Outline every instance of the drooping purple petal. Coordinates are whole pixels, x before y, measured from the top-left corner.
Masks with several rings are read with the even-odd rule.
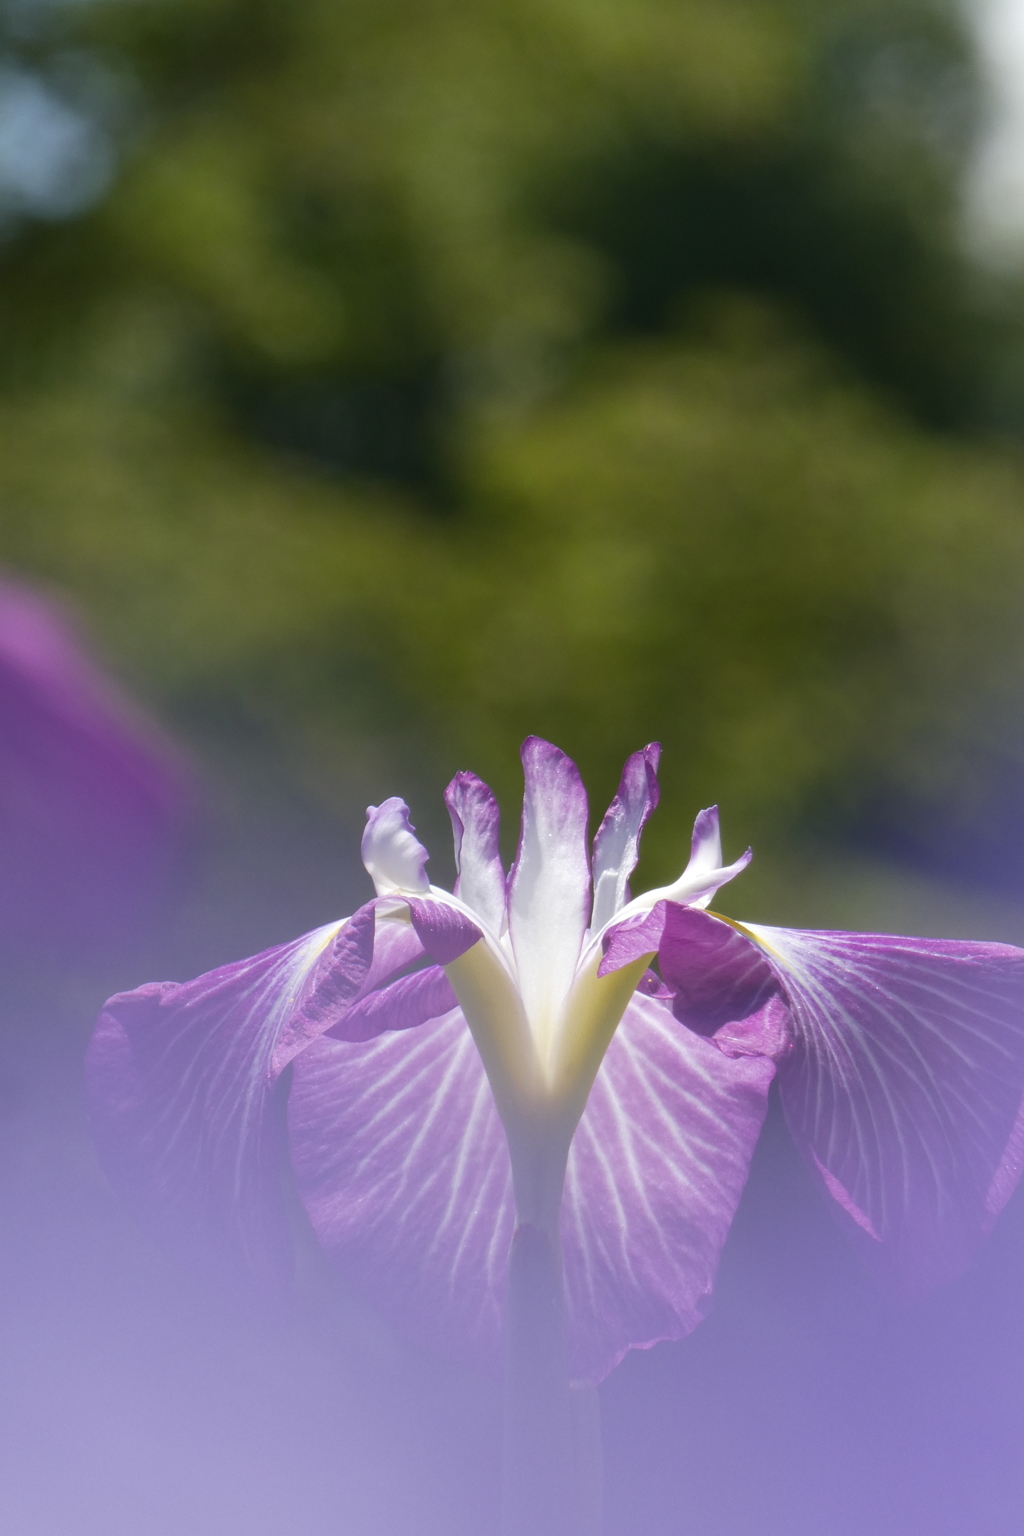
[[[445,797],[453,828],[457,877],[454,892],[472,910],[477,913],[494,936],[500,937],[506,925],[506,879],[500,858],[499,841],[500,811],[492,791],[475,774],[460,771],[446,788]]]
[[[867,1236],[868,1247],[885,1253],[900,1282],[913,1292],[958,1273],[969,1261],[1018,1179],[1024,1159],[1020,1135],[1024,1094],[1024,951],[1004,945],[846,933],[815,933],[751,926],[789,1001],[796,1048],[780,1070],[782,1101],[795,1138],[828,1190]]]
[[[97,1025],[87,1056],[86,1081],[95,1140],[105,1171],[142,1219],[207,1261],[241,1264],[268,1281],[282,1278],[290,1249],[281,1179],[285,1151],[280,1100],[275,1096],[274,1050],[315,988],[317,972],[339,931],[333,924],[290,943],[183,984],[152,984],[110,999]],[[365,977],[366,964],[347,980],[353,997]],[[331,976],[327,984],[337,997],[343,992],[342,979]]]
[[[629,878],[638,860],[640,836],[649,817],[658,804],[659,793],[657,771],[660,755],[660,744],[653,743],[630,756],[624,767],[619,787],[595,837],[593,874],[594,892],[591,928],[597,932],[629,901]]]
[[[496,1365],[500,1360],[504,1271],[514,1224],[511,1177],[506,1140],[477,1051],[461,1013],[456,1010],[410,1034],[386,1034],[364,1047],[322,1038],[296,1061],[288,1109],[292,1163],[298,1188],[320,1242],[379,1309],[415,1335],[448,1352]]]
[[[154,917],[170,889],[193,816],[195,793],[183,761],[88,659],[62,613],[47,601],[9,581],[0,581],[0,946],[15,952],[46,950],[63,960],[121,943]]]
[[[455,1012],[410,1034],[381,1036],[365,1048],[323,1038],[296,1060],[288,1113],[293,1162],[300,1192],[323,1246],[386,1315],[433,1346],[493,1365],[500,1363],[504,1271],[515,1218],[505,1138],[479,1058],[461,1014]],[[573,1374],[600,1379],[629,1348],[683,1335],[700,1320],[761,1122],[773,1065],[760,1057],[733,1060],[678,1025],[664,1006],[652,998],[636,998],[612,1041],[571,1150],[562,1222]]]
[[[634,997],[610,1045],[571,1148],[562,1218],[566,1284],[570,1307],[573,1374],[600,1381],[628,1349],[685,1336],[706,1314],[719,1256],[733,1218],[764,1117],[774,1065],[764,1057],[728,1057],[709,1042],[681,1028],[662,1002],[639,994]]]
[[[398,797],[391,797],[377,807],[373,806],[367,808],[367,824],[363,834],[361,850],[364,865],[373,880],[378,895],[408,893],[426,894],[430,887],[424,868],[430,854],[416,839],[409,817],[409,807]]]
[[[143,1219],[166,1230],[179,1243],[269,1276],[282,1268],[289,1248],[282,1180],[286,1156],[281,1101],[274,1087],[283,1069],[324,1033],[363,1040],[383,1030],[407,1030],[453,1005],[445,974],[436,965],[393,981],[396,972],[425,955],[412,924],[382,916],[374,900],[344,923],[329,925],[288,944],[182,984],[155,984],[110,999],[98,1024],[87,1057],[87,1082],[93,1126],[103,1165]]]
[[[510,878],[508,906],[510,931],[522,996],[529,1019],[550,1018],[560,1005],[571,985],[589,914],[590,880],[586,846],[587,796],[575,764],[556,747],[536,737],[528,737],[522,748],[525,788],[520,844]]]

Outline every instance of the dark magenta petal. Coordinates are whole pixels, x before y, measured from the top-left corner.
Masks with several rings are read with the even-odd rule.
[[[762,1054],[777,1061],[790,1047],[787,1010],[772,968],[755,943],[722,920],[691,907],[662,900],[644,917],[630,920],[610,930],[605,939],[605,954],[599,969],[602,975],[655,950],[662,981],[671,998],[675,1018],[700,1035],[713,1036],[717,1046],[731,1054]]]
[[[753,1050],[776,1058],[790,1046],[785,1024],[786,1010],[779,996],[779,985],[767,961],[754,944],[732,926],[700,910],[666,902],[665,924],[658,952],[658,965],[663,980],[673,994],[673,1012],[678,1020],[701,1035],[713,1036],[720,1049]]]
[[[956,1274],[967,1264],[1018,1180],[1024,1158],[1024,951],[1004,945],[846,933],[821,933],[751,927],[788,996],[796,1048],[780,1070],[781,1097],[794,1137],[832,1195],[907,1289],[918,1290]]]
[[[454,892],[469,908],[478,914],[493,934],[500,937],[506,925],[506,879],[499,852],[500,811],[492,790],[471,772],[459,772],[446,788],[445,797],[453,828],[457,877]]]
[[[479,1058],[461,1014],[457,1011],[408,1035],[384,1034],[363,1048],[322,1037],[296,1060],[288,1113],[293,1163],[301,1195],[323,1246],[384,1313],[431,1345],[496,1366],[500,1361],[504,1271],[515,1219],[506,1141]],[[635,999],[613,1040],[572,1146],[562,1218],[573,1374],[601,1378],[628,1348],[683,1335],[701,1318],[762,1119],[773,1064],[760,1058],[730,1059],[712,1045],[679,1027],[663,1004],[647,997]]]
[[[649,912],[630,918],[612,927],[606,932],[602,941],[603,955],[598,970],[598,975],[603,976],[623,967],[645,954],[656,954],[660,947],[665,928],[668,905],[667,901],[658,901]]]
[[[555,746],[536,737],[528,737],[522,749],[525,784],[521,836],[509,883],[508,911],[510,933],[524,1005],[529,1018],[542,1018],[561,1005],[572,983],[590,910],[590,879],[586,839],[588,812],[586,793],[575,764]]]
[[[481,929],[459,910],[443,901],[408,898],[407,902],[414,930],[425,951],[437,962],[443,965],[455,960],[482,938]]]
[[[660,755],[660,744],[652,743],[629,758],[624,767],[619,787],[595,837],[593,874],[594,894],[591,927],[597,932],[629,901],[629,878],[638,861],[640,836],[649,817],[658,804],[659,794],[657,771]]]
[[[0,946],[14,950],[47,950],[63,960],[122,942],[156,916],[171,887],[193,813],[194,791],[182,760],[87,658],[61,613],[49,603],[11,582],[0,582]]]

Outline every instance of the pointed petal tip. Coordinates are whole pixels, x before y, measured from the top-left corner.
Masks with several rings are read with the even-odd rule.
[[[501,862],[499,842],[500,812],[496,799],[488,785],[472,772],[459,771],[445,790],[445,799],[452,825],[457,878],[454,893],[483,919],[486,926],[497,936],[505,927],[506,876]]]
[[[599,931],[629,900],[629,878],[638,863],[640,838],[647,821],[659,803],[657,768],[660,757],[660,743],[651,743],[630,755],[623,768],[618,789],[594,838],[593,859],[594,899],[591,927]]]

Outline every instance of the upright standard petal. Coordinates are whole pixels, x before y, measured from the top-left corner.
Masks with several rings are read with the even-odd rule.
[[[298,1186],[319,1239],[345,1273],[395,1322],[430,1345],[494,1367],[500,1364],[505,1268],[515,1220],[507,1146],[479,1057],[461,1014],[456,1011],[408,1035],[384,1035],[366,1047],[342,1045],[325,1036],[297,1059],[288,1110],[292,1155]],[[762,1122],[773,1065],[760,1057],[732,1060],[676,1023],[662,1003],[637,997],[612,1042],[572,1145],[561,1219],[573,1375],[601,1379],[627,1350],[688,1333],[705,1312],[718,1259]]]
[[[629,880],[638,860],[640,836],[647,821],[658,803],[659,792],[657,772],[660,756],[660,744],[653,743],[629,757],[624,767],[619,787],[595,837],[593,877],[594,891],[591,928],[596,932],[603,928],[629,900]]]
[[[474,774],[460,771],[446,788],[445,797],[453,828],[457,877],[454,892],[483,922],[493,935],[500,937],[506,926],[506,879],[500,856],[499,845],[500,811],[492,790]]]
[[[586,843],[587,796],[575,764],[559,749],[536,737],[529,737],[522,748],[525,783],[521,838],[509,885],[509,927],[522,997],[528,1018],[543,1044],[572,983],[588,919],[590,883]]]
[[[750,926],[789,1002],[795,1049],[779,1070],[782,1101],[793,1135],[830,1193],[846,1211],[869,1249],[884,1253],[902,1285],[913,1292],[955,1275],[968,1263],[1016,1183],[1024,1163],[1024,951],[1005,945],[848,933],[806,932]]]

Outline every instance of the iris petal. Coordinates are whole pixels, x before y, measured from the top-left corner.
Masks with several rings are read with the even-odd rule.
[[[506,880],[499,853],[499,835],[500,813],[496,799],[487,785],[472,773],[460,771],[446,788],[445,799],[453,825],[456,864],[458,875],[454,892],[470,909],[477,913],[495,936],[500,937],[505,925]]]
[[[774,1065],[764,1057],[729,1058],[707,1041],[680,1028],[662,1001],[636,994],[610,1045],[571,1148],[562,1219],[573,1372],[599,1381],[629,1349],[684,1336],[705,1316],[721,1250],[747,1177],[751,1155],[763,1122]]]
[[[288,1112],[293,1162],[301,1195],[323,1246],[387,1315],[434,1346],[496,1366],[500,1361],[504,1276],[514,1217],[507,1146],[478,1055],[460,1013],[455,1012],[408,1035],[384,1035],[364,1048],[322,1038],[297,1060]],[[599,1380],[628,1348],[682,1336],[700,1321],[762,1119],[773,1065],[760,1057],[733,1060],[678,1025],[662,1003],[639,997],[631,1006],[610,1047],[571,1149],[562,1218],[572,1371]]]
[[[589,916],[590,879],[586,844],[587,796],[575,764],[559,749],[536,737],[529,737],[522,748],[525,784],[521,838],[509,885],[509,926],[522,996],[528,1019],[550,1026],[571,985]]]
[[[35,952],[59,968],[120,946],[159,913],[174,880],[193,818],[196,792],[184,763],[91,662],[59,609],[22,586],[0,579],[0,899],[0,944],[8,955]]]
[[[321,1244],[380,1310],[412,1333],[446,1352],[499,1364],[505,1268],[514,1222],[510,1167],[505,1137],[478,1053],[461,1013],[456,1010],[408,1035],[385,1034],[363,1048],[323,1037],[296,1062],[288,1108],[291,1155],[297,1186]]]
[[[374,900],[344,923],[329,925],[298,940],[182,984],[160,983],[109,999],[95,1032],[87,1057],[87,1085],[94,1131],[105,1169],[145,1222],[167,1229],[174,1240],[208,1262],[245,1267],[276,1283],[285,1276],[290,1250],[282,1175],[287,1163],[282,1104],[275,1085],[284,1068],[327,1031],[343,1038],[365,1039],[384,1030],[406,1030],[454,1005],[444,973],[436,965],[386,985],[397,971],[425,956],[414,925],[382,917]],[[444,960],[452,948],[474,942],[480,934],[460,913],[434,912],[439,902],[409,903],[427,909],[420,927]]]
[[[347,977],[331,974],[331,950],[338,924],[184,984],[154,984],[109,999],[92,1040],[86,1064],[91,1117],[99,1154],[109,1176],[146,1224],[154,1224],[198,1259],[230,1267],[236,1263],[273,1284],[286,1277],[290,1247],[281,1177],[286,1148],[272,1062],[276,1048],[316,990],[317,972],[337,1003],[356,995],[369,967],[373,913],[357,932],[364,940],[362,951],[348,952],[353,969]]]
[[[594,932],[604,927],[629,899],[628,881],[638,861],[640,836],[647,820],[658,804],[659,794],[657,771],[660,755],[660,744],[652,743],[629,758],[624,767],[618,790],[601,824],[594,841],[594,898],[591,925]]]
[[[847,933],[807,932],[750,926],[788,997],[795,1045],[779,1072],[782,1101],[794,1137],[833,1195],[862,1230],[872,1235],[903,1286],[914,1292],[958,1273],[969,1261],[1017,1181],[1022,1168],[1021,1109],[1024,1092],[1024,951],[1005,945]]]

